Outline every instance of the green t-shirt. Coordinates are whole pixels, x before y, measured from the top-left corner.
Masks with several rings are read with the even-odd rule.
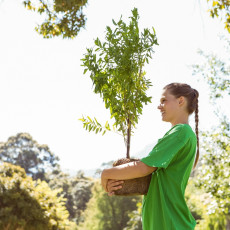
[[[184,195],[187,183],[193,166],[196,150],[196,145],[197,141],[196,136],[189,125],[185,124],[177,124],[168,131],[158,142],[148,156],[141,159],[142,162],[149,166],[159,168],[154,172],[153,172],[151,181],[147,195],[144,195],[142,209],[142,220],[143,230],[192,230],[195,228],[196,222],[189,210],[184,199]]]

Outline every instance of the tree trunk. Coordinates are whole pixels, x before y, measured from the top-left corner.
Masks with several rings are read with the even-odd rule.
[[[128,125],[127,134],[127,151],[126,158],[130,159],[130,146],[131,132],[131,124],[129,118],[127,120],[127,127]]]
[[[230,230],[230,215],[227,215],[226,218],[227,223],[226,224],[226,230]]]

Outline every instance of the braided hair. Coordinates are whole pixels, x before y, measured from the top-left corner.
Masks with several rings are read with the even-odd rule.
[[[199,121],[198,114],[198,100],[199,94],[197,90],[192,88],[191,87],[190,85],[182,83],[172,83],[167,85],[162,89],[167,90],[169,90],[171,94],[178,98],[182,96],[186,98],[187,100],[187,108],[189,115],[195,112],[195,129],[197,140],[197,150],[196,157],[194,165],[194,169],[195,168],[198,162],[199,158],[199,136],[198,125]]]

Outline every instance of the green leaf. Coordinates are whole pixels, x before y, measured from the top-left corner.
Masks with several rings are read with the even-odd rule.
[[[106,132],[106,130],[104,130],[102,134],[102,137]]]
[[[87,118],[88,118],[91,123],[92,121],[92,120],[88,115]]]
[[[94,116],[94,120],[96,121],[97,125],[100,125],[100,122],[99,124],[97,120]]]
[[[99,44],[99,38],[97,38],[94,42],[97,47]]]
[[[113,23],[116,27],[117,24],[114,20],[113,18],[112,20]]]

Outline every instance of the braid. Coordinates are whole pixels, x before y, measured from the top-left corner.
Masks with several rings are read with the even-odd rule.
[[[197,140],[197,150],[196,157],[194,165],[194,169],[195,168],[198,162],[199,156],[199,139],[198,124],[199,121],[198,116],[198,97],[196,97],[196,102],[195,117],[195,129]],[[198,95],[197,93],[198,93],[195,89],[196,93],[196,95]]]
[[[172,83],[167,85],[162,89],[169,90],[171,91],[169,92],[177,98],[181,97],[179,96],[184,96],[187,100],[188,104],[187,105],[188,114],[190,115],[191,114],[195,111],[195,129],[197,140],[197,151],[194,166],[193,168],[195,168],[198,162],[199,156],[199,142],[198,123],[199,122],[198,115],[198,102],[199,92],[195,89],[191,88],[191,86],[187,84],[181,83]]]

